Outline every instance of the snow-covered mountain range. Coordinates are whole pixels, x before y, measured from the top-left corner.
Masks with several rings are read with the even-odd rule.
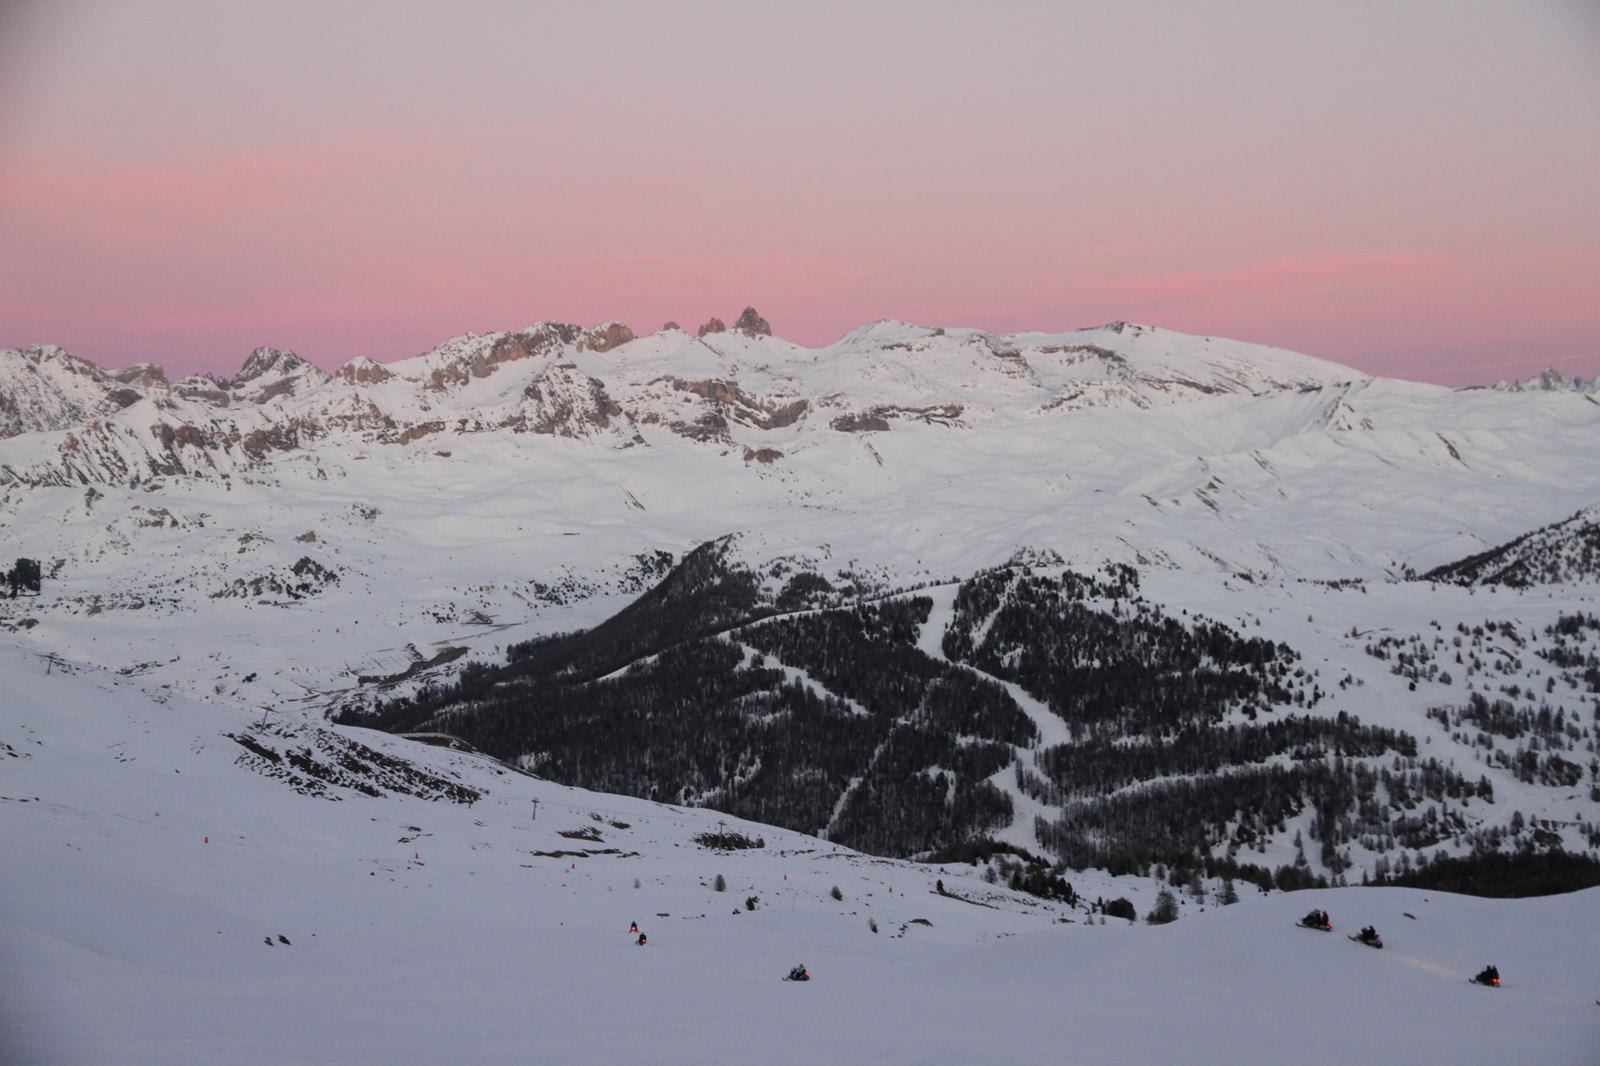
[[[26,960],[27,990],[0,1002],[0,1026],[33,1061],[168,1061],[186,1049],[220,1062],[436,1057],[469,1046],[475,1061],[861,1058],[960,1062],[1033,1049],[1031,998],[1076,979],[1078,1047],[1091,1059],[1152,1062],[1199,1033],[1231,1061],[1403,1059],[1587,1061],[1594,962],[1564,930],[1593,923],[1594,891],[1553,901],[1471,902],[1399,887],[1263,897],[1255,889],[1400,877],[1442,857],[1593,855],[1600,849],[1600,400],[1582,387],[1459,390],[1383,379],[1291,352],[1123,323],[1069,333],[1004,335],[879,321],[815,350],[778,339],[754,310],[691,332],[555,324],[458,338],[397,364],[357,360],[330,375],[285,351],[256,349],[236,376],[168,379],[152,364],[108,372],[51,347],[0,351],[0,559],[39,559],[41,591],[0,597],[0,833],[0,957]],[[1382,928],[1391,950],[1375,953],[1290,926],[1312,904]],[[1165,887],[1177,898],[1178,930],[1114,933],[1103,904],[1123,896],[1143,915]],[[1348,1014],[1308,1044],[1297,1025],[1238,1028],[1238,994],[1275,1018]],[[601,1039],[581,1019],[620,994],[636,1023]],[[1125,1004],[1147,995],[1186,1005],[1160,1027],[1130,1021]],[[1462,980],[1490,960],[1515,977],[1489,1001]],[[802,959],[818,973],[814,1006],[775,978]],[[904,975],[940,969],[938,1022]],[[356,728],[465,737],[487,756]],[[640,917],[653,938],[644,956],[617,927]],[[729,829],[765,839],[751,850],[717,850]],[[731,973],[751,1015],[725,1017]],[[526,988],[573,988],[527,1008]],[[430,1003],[426,1026],[392,1005]]]
[[[620,322],[589,328],[557,323],[454,339],[419,357],[385,365],[360,359],[329,375],[286,352],[258,348],[235,377],[167,380],[155,366],[108,373],[51,348],[0,352],[0,527],[13,554],[43,561],[43,593],[0,602],[0,626],[28,645],[219,703],[307,714],[367,712],[542,635],[597,626],[713,541],[742,590],[720,623],[898,597],[907,604],[882,633],[909,633],[928,679],[973,670],[1009,693],[985,729],[984,792],[919,741],[917,774],[944,775],[964,816],[1018,847],[1075,848],[1053,828],[1070,796],[1070,709],[1026,663],[1049,649],[994,641],[971,603],[1039,603],[1030,567],[1064,590],[1108,566],[1129,566],[1142,582],[1133,598],[1089,600],[1182,627],[1211,623],[1283,644],[1304,675],[1203,715],[1205,729],[1246,722],[1245,710],[1354,716],[1382,731],[1374,754],[1428,747],[1466,781],[1482,774],[1569,847],[1586,847],[1595,804],[1585,751],[1593,693],[1581,664],[1483,655],[1485,625],[1556,656],[1586,656],[1589,628],[1561,629],[1596,606],[1592,512],[1600,496],[1600,400],[1575,390],[1458,390],[1379,378],[1292,352],[1124,323],[1060,334],[983,332],[879,321],[816,350],[778,339],[752,309],[734,323],[636,336]],[[1431,736],[1442,709],[1515,685],[1514,710],[1560,709],[1580,733],[1558,750],[1513,737],[1499,753],[1459,727]],[[789,699],[749,670],[756,656],[807,655],[814,634],[783,625],[736,635],[746,662],[725,665],[732,687]],[[640,795],[726,803],[751,769],[731,764],[708,777],[637,780]],[[782,806],[796,818],[820,803],[816,829],[859,823],[861,767],[839,765],[832,798]],[[843,677],[776,657],[828,707],[891,715]],[[1505,802],[1458,811],[1452,848],[1471,849],[1515,810]],[[1374,872],[1388,844],[1374,837],[1310,867],[1320,877]],[[498,756],[559,766],[547,736],[496,728]],[[1296,860],[1295,834],[1321,827],[1274,818],[1258,853],[1267,869]],[[1466,634],[1479,668],[1443,660],[1429,633]],[[629,645],[648,659],[662,648],[643,637]],[[645,629],[671,633],[670,612]]]
[[[1549,367],[1531,378],[1511,381],[1503,379],[1490,386],[1496,390],[1516,392],[1542,391],[1546,392],[1568,391],[1591,395],[1600,394],[1600,376],[1587,378],[1575,375],[1569,378],[1556,369]]]

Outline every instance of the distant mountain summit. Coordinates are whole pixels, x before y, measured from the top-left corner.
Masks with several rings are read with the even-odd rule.
[[[1495,390],[1511,392],[1574,392],[1593,395],[1600,392],[1600,376],[1586,378],[1579,376],[1567,377],[1554,368],[1548,367],[1539,374],[1524,380],[1507,381],[1503,379],[1490,386]]]
[[[151,362],[110,372],[53,347],[0,350],[0,437],[71,430],[71,438],[38,442],[0,474],[0,481],[133,483],[152,475],[227,471],[260,462],[265,454],[352,435],[365,442],[404,443],[439,435],[504,431],[585,439],[618,448],[646,444],[651,431],[749,454],[763,464],[777,462],[796,441],[772,439],[773,432],[872,434],[916,421],[953,427],[1004,423],[1089,409],[1151,409],[1218,396],[1325,387],[1368,380],[1355,370],[1287,351],[1120,322],[1074,332],[997,334],[884,320],[854,329],[830,345],[812,349],[780,339],[755,307],[745,307],[730,329],[714,318],[694,336],[671,326],[642,338],[616,320],[591,328],[556,322],[453,338],[419,357],[383,364],[361,357],[331,375],[288,350],[259,346],[232,377],[197,373],[173,382]]]

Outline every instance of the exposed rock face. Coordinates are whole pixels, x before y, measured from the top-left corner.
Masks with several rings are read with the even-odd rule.
[[[427,441],[426,451],[448,452],[459,435],[502,431],[590,441],[618,449],[655,443],[648,426],[740,455],[748,444],[752,464],[771,461],[762,444],[794,453],[796,433],[898,431],[912,422],[962,428],[989,422],[993,412],[1057,413],[1089,407],[1141,409],[1215,394],[1344,382],[1340,369],[1286,353],[1246,349],[1218,356],[1208,338],[1164,338],[1132,326],[1049,335],[992,335],[974,330],[940,330],[887,320],[855,330],[827,349],[837,360],[749,342],[770,335],[770,324],[751,306],[734,321],[740,338],[691,344],[683,332],[663,332],[629,349],[634,333],[620,321],[587,327],[544,321],[519,330],[457,336],[416,358],[386,366],[361,357],[340,368],[337,381],[289,351],[256,348],[235,377],[193,375],[164,386],[160,368],[148,363],[111,373],[54,348],[0,349],[0,435],[47,431],[67,434],[18,449],[0,465],[0,485],[137,484],[165,476],[228,477],[266,468],[280,455],[323,440],[402,445]],[[837,379],[847,362],[866,390],[859,396]],[[699,329],[702,335],[729,330],[715,317]],[[1538,380],[1547,389],[1564,381],[1552,372]],[[773,441],[745,433],[783,432]],[[615,357],[574,356],[617,349]]]
[[[330,375],[291,352],[267,347],[259,347],[252,352],[237,375],[230,381],[219,382],[222,388],[233,393],[235,399],[247,399],[260,405],[281,397],[292,396],[325,383],[330,379]]]
[[[446,424],[440,420],[433,420],[408,427],[393,438],[393,443],[404,445],[434,433],[442,432]]]
[[[690,393],[723,406],[727,415],[737,421],[763,429],[781,428],[794,424],[808,409],[809,401],[803,398],[784,402],[746,393],[736,383],[714,379],[702,380],[686,380],[675,377],[664,379],[678,390]]]
[[[123,384],[145,388],[163,387],[168,384],[163,368],[153,363],[138,363],[122,369],[107,370],[108,375]]]
[[[572,364],[562,363],[555,366],[524,389],[522,409],[518,419],[508,423],[513,429],[537,434],[575,438],[588,437],[611,427],[612,420],[623,414],[622,408],[606,392],[600,381],[579,373]]]
[[[166,389],[160,368],[145,364],[112,373],[50,344],[20,349],[0,349],[0,439],[27,432],[68,428],[128,408],[149,395],[158,395]]]
[[[770,325],[752,306],[747,306],[736,321],[734,329],[749,336],[770,336],[772,332]]]
[[[162,422],[156,430],[161,445],[169,451],[181,446],[204,448],[206,443],[203,432],[195,426],[184,424],[175,427]]]
[[[338,371],[338,377],[351,384],[375,384],[390,380],[395,375],[382,365],[366,357],[358,357],[347,364]]]
[[[697,337],[703,337],[710,334],[727,332],[726,324],[719,318],[713,317],[700,327],[697,332]]]
[[[1554,368],[1549,367],[1534,377],[1520,381],[1498,381],[1491,387],[1496,390],[1515,392],[1546,392],[1569,391],[1580,393],[1600,393],[1600,376],[1585,379],[1580,376],[1568,378]]]
[[[574,344],[582,332],[578,327],[556,323],[543,323],[527,330],[501,335],[492,342],[486,351],[475,351],[458,361],[433,370],[430,383],[432,388],[440,391],[476,378],[487,377],[504,363],[530,358],[548,356],[565,344]]]
[[[578,341],[578,348],[601,352],[609,351],[633,340],[635,336],[631,329],[621,322],[612,321],[589,331]]]
[[[285,374],[306,365],[304,361],[294,353],[269,347],[259,347],[254,349],[232,381],[233,387],[238,387],[258,378],[274,370]]]
[[[775,449],[765,447],[758,449],[753,449],[746,447],[743,454],[744,463],[756,462],[762,464],[769,464],[783,457],[783,453]]]
[[[180,398],[196,400],[224,407],[230,405],[231,399],[222,382],[208,374],[194,374],[181,379],[172,385],[172,392]]]
[[[211,594],[212,598],[246,598],[263,599],[278,598],[298,600],[319,594],[331,585],[338,584],[338,573],[308,557],[302,557],[286,571],[276,568],[265,574],[249,578],[237,578],[221,589]]]
[[[830,428],[840,432],[852,432],[887,431],[891,429],[889,422],[881,415],[870,412],[864,413],[851,413],[838,416],[830,421]]]
[[[674,320],[668,320],[662,327],[663,332],[671,330],[681,330],[679,323]]]
[[[935,425],[955,425],[963,412],[962,405],[952,403],[919,407],[907,407],[895,405],[879,405],[865,411],[843,414],[829,422],[832,429],[843,432],[885,431],[891,428],[890,419],[913,419]]]

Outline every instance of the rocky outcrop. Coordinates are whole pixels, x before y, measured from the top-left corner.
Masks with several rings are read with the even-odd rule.
[[[958,420],[963,412],[962,405],[952,403],[922,407],[909,407],[893,405],[880,405],[861,412],[851,412],[836,417],[830,423],[830,428],[844,432],[883,431],[891,428],[891,419],[912,419],[930,424],[945,425],[959,425]]]
[[[445,427],[445,423],[439,419],[410,426],[399,433],[392,439],[392,443],[403,445],[408,444],[423,437],[443,431]]]
[[[270,374],[275,377],[281,377],[298,372],[311,365],[292,352],[263,346],[253,350],[230,383],[236,389]]]
[[[330,381],[330,375],[291,352],[268,347],[259,347],[252,352],[237,375],[222,385],[236,396],[263,405],[281,397],[292,396]]]
[[[339,577],[337,572],[308,557],[303,557],[286,570],[273,569],[264,574],[250,578],[237,578],[211,595],[213,599],[225,598],[278,599],[297,600],[317,595],[330,586],[338,583]]]
[[[668,428],[674,433],[687,439],[703,443],[731,443],[731,438],[728,432],[728,421],[720,411],[709,411],[691,422],[675,421],[668,423]]]
[[[759,315],[753,306],[747,306],[737,320],[734,327],[736,331],[740,332],[752,337],[759,336],[770,336],[772,332],[771,328],[766,319]]]
[[[656,381],[666,381],[675,389],[698,396],[722,407],[726,415],[733,420],[757,428],[767,430],[786,427],[795,423],[809,409],[809,402],[803,398],[787,401],[781,401],[744,392],[737,383],[718,379],[688,380],[672,377]]]
[[[199,401],[216,406],[227,407],[231,402],[231,397],[221,381],[209,374],[194,374],[181,379],[170,387],[172,394],[182,399]]]
[[[70,428],[126,408],[164,389],[164,383],[148,388],[133,383],[140,379],[140,368],[131,368],[126,380],[51,344],[20,349],[0,349],[0,438],[26,433]]]
[[[1583,394],[1600,394],[1600,375],[1586,379],[1580,376],[1567,377],[1553,367],[1548,367],[1539,374],[1526,380],[1514,381],[1500,380],[1490,387],[1498,391],[1519,392],[1561,392],[1568,391]]]
[[[438,391],[492,374],[503,364],[530,358],[548,357],[565,345],[575,344],[582,333],[580,327],[559,323],[543,323],[527,330],[497,335],[486,346],[480,345],[447,364],[434,369],[430,377],[430,386]]]
[[[854,433],[876,431],[887,431],[891,429],[889,421],[882,415],[870,412],[854,412],[841,415],[831,420],[830,427],[836,431]]]
[[[107,370],[107,374],[112,378],[124,384],[142,388],[164,388],[168,384],[163,368],[155,364],[146,362],[134,364],[124,368]]]
[[[572,363],[562,363],[552,367],[524,389],[522,408],[509,426],[519,432],[574,438],[589,437],[612,427],[613,420],[622,415],[622,407],[608,395],[600,380],[580,373]]]
[[[700,326],[697,332],[697,336],[702,338],[710,334],[723,333],[727,331],[726,324],[719,318],[713,317]]]
[[[356,385],[378,384],[392,379],[395,375],[381,364],[367,357],[359,357],[342,366],[338,372],[338,377],[348,383]]]
[[[629,327],[620,322],[612,321],[591,330],[578,340],[578,350],[590,350],[596,352],[606,352],[614,349],[635,339],[635,335]]]

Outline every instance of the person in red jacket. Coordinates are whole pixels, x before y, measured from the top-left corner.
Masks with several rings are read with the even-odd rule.
[[[647,943],[647,938],[646,933],[640,932],[636,942],[640,946],[645,946]]]

